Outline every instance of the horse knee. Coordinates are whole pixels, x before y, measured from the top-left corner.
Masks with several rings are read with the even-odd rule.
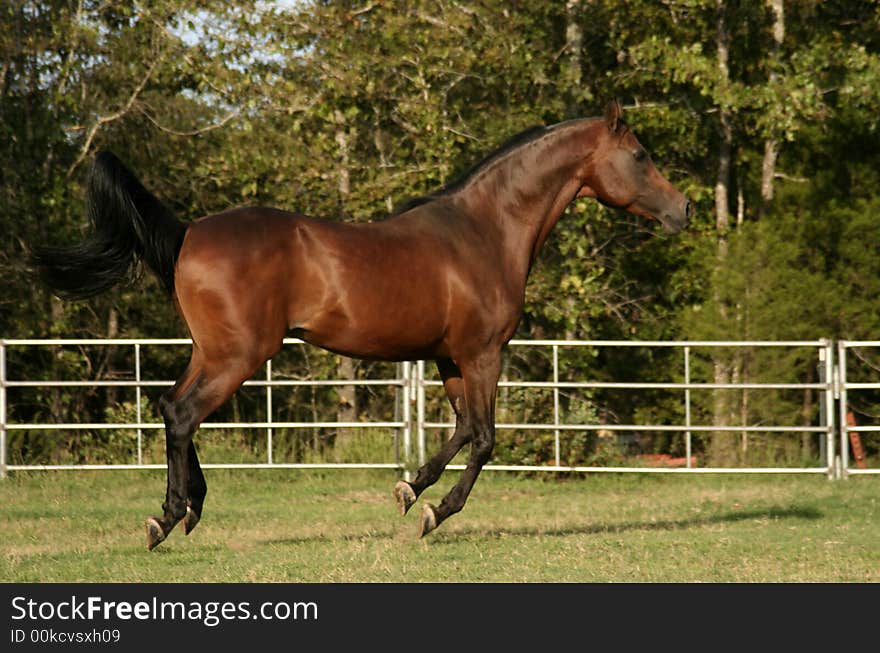
[[[471,444],[472,450],[472,456],[475,462],[481,466],[487,463],[492,453],[494,446],[494,437],[492,433],[487,432],[477,433],[474,437]]]
[[[174,402],[166,401],[164,402],[160,401],[160,407],[165,423],[166,439],[168,444],[176,448],[187,448],[191,440],[192,433],[194,432],[194,426],[187,410],[184,410]]]
[[[170,426],[166,426],[166,438],[169,445],[175,449],[182,450],[186,450],[192,440],[192,436],[193,430],[185,423],[181,423]]]

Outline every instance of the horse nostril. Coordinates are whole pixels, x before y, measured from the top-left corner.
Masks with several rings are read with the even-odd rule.
[[[692,210],[692,205],[690,201],[686,201],[684,212],[686,220],[690,220],[692,216],[693,211]]]

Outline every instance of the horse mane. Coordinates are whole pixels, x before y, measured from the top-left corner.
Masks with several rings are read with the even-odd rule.
[[[391,216],[399,215],[419,206],[454,193],[466,185],[468,181],[477,176],[490,167],[497,161],[504,157],[512,151],[528,143],[538,139],[550,131],[551,127],[538,125],[530,127],[511,137],[452,181],[438,189],[425,195],[413,197],[404,201],[393,210]]]

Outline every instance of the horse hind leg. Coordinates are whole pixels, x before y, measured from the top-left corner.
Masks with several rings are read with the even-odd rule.
[[[163,505],[163,513],[167,513],[164,506],[169,505],[172,488],[172,456],[173,444],[171,435],[174,422],[174,415],[173,406],[182,394],[186,393],[199,376],[199,368],[197,361],[196,351],[194,350],[192,359],[184,372],[167,392],[163,393],[159,400],[159,410],[165,423],[166,445],[166,456],[168,467],[166,478],[166,499]],[[176,523],[173,516],[167,521],[168,514],[163,514],[163,518],[153,517],[148,518],[145,523],[147,535],[147,546],[150,551],[163,541]]]
[[[191,438],[201,422],[229,398],[247,377],[252,374],[258,364],[244,366],[224,361],[220,364],[201,368],[199,372],[191,375],[194,379],[179,396],[174,396],[177,386],[162,399],[161,406],[166,426],[166,448],[168,469],[166,495],[162,517],[151,517],[146,520],[147,547],[151,550],[165,539],[178,522],[184,520],[185,533],[191,532],[201,517],[202,505],[207,489]]]
[[[165,421],[167,470],[165,500],[162,506],[163,517],[150,517],[146,521],[147,548],[151,550],[164,540],[178,522],[186,516],[187,500],[189,492],[189,449],[197,424],[193,411],[192,398],[198,396],[198,391],[203,381],[201,374],[192,375],[190,367],[181,379],[160,401],[160,410]],[[180,387],[187,387],[183,392],[179,393]]]

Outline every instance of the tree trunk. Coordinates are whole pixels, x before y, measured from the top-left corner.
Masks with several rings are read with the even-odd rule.
[[[108,312],[107,327],[107,339],[113,339],[119,336],[118,311],[111,306]],[[112,380],[116,375],[116,371],[113,364],[113,358],[116,353],[116,347],[111,346],[105,348],[105,375]],[[115,405],[118,400],[118,387],[108,385],[106,399],[108,405]]]
[[[715,192],[716,227],[719,236],[719,254],[726,256],[727,251],[726,242],[726,235],[730,222],[729,197],[731,170],[732,140],[731,111],[729,107],[722,105],[719,112],[720,143],[719,148],[718,171],[716,179]],[[722,87],[726,87],[729,83],[729,43],[730,37],[726,22],[726,6],[724,0],[717,0],[718,13],[716,38],[719,75]]]
[[[582,66],[583,32],[578,20],[582,10],[582,0],[566,0],[566,43],[568,50],[568,73],[566,81],[571,86],[568,94],[567,111],[568,117],[573,118],[578,116],[582,113],[579,104],[579,93],[582,87]]]
[[[728,253],[727,233],[730,225],[729,193],[730,189],[732,146],[731,112],[729,107],[722,105],[719,112],[719,131],[720,139],[718,155],[718,169],[715,188],[716,231],[718,236],[717,255],[719,269],[723,269]],[[716,39],[719,75],[722,87],[728,84],[729,78],[728,60],[729,56],[729,33],[726,22],[726,6],[724,0],[717,0],[718,13]],[[730,432],[716,431],[710,436],[709,457],[717,464],[729,463],[735,454]],[[716,389],[713,398],[713,427],[729,426],[730,406],[729,391]],[[713,380],[715,384],[726,384],[730,382],[730,365],[723,352],[718,351],[713,362]],[[724,300],[716,292],[715,300],[719,311],[719,319],[723,323],[727,320],[729,312]]]
[[[65,422],[64,412],[66,408],[63,398],[63,392],[64,388],[59,387],[55,387],[49,390],[50,399],[49,406],[51,418],[53,422]],[[60,299],[50,296],[50,312],[51,316],[50,333],[53,325],[57,325],[61,323],[64,317],[65,309]],[[52,347],[53,354],[52,378],[63,378],[60,362],[61,358],[61,347]],[[56,336],[61,336],[65,334],[52,333]]]
[[[765,142],[762,164],[761,195],[762,204],[765,209],[772,201],[774,194],[774,184],[775,166],[778,154],[778,144],[775,138],[768,138]]]
[[[774,196],[774,181],[776,165],[778,154],[778,141],[771,136],[765,141],[761,181],[761,197],[763,209],[768,207]],[[767,0],[774,15],[773,32],[774,47],[771,55],[769,79],[771,84],[777,80],[776,68],[778,64],[785,33],[784,10],[784,0]]]
[[[335,137],[339,150],[338,167],[338,191],[343,215],[350,193],[350,136],[346,128],[346,121],[341,112],[337,111],[335,115],[337,126]],[[337,387],[338,404],[337,409],[337,422],[353,422],[357,420],[358,411],[356,389],[354,385],[347,385]],[[338,377],[343,380],[354,380],[356,376],[355,362],[350,358],[342,356],[339,360],[337,371]],[[340,429],[336,435],[336,444],[340,443],[348,430]]]

